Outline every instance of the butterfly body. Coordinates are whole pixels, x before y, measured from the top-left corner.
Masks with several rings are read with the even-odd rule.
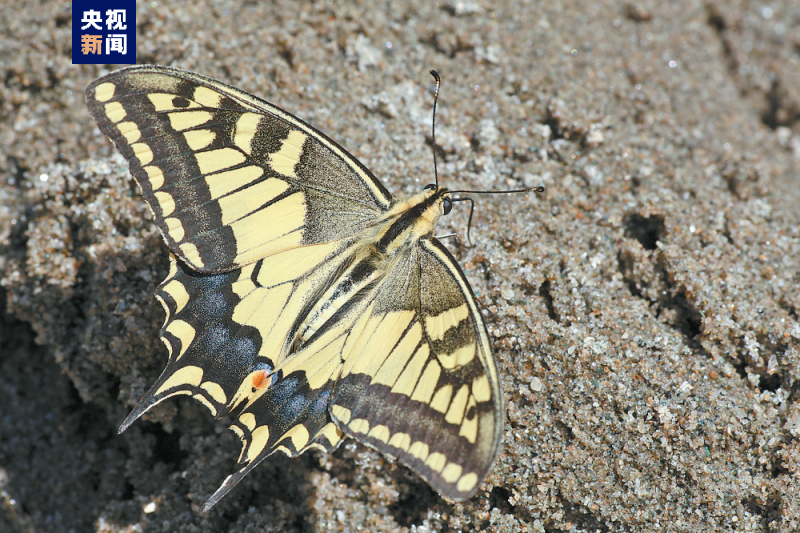
[[[460,501],[474,494],[499,450],[503,424],[502,394],[489,339],[472,290],[453,257],[434,236],[435,223],[453,207],[448,189],[432,185],[407,200],[397,201],[365,167],[328,137],[281,109],[237,89],[199,75],[167,67],[137,66],[114,72],[87,87],[87,101],[94,118],[126,158],[171,252],[171,272],[155,293],[168,315],[160,334],[170,353],[164,372],[121,425],[121,432],[149,409],[170,396],[188,394],[204,404],[218,418],[229,414],[243,446],[236,470],[205,505],[207,510],[262,460],[277,450],[293,457],[312,447],[331,452],[348,436],[390,455],[417,472],[442,495]]]

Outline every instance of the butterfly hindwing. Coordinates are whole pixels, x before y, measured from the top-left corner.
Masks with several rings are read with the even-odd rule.
[[[216,274],[206,274],[195,272],[173,256],[169,276],[159,287],[156,294],[167,314],[160,336],[169,349],[169,361],[161,376],[133,410],[122,425],[123,430],[146,411],[165,399],[178,394],[190,394],[204,404],[218,418],[237,408],[251,404],[268,388],[270,375],[293,348],[291,342],[292,333],[339,271],[350,259],[345,241],[334,242],[300,247],[267,257],[240,269]]]
[[[314,389],[302,370],[274,380],[260,397],[242,411],[230,427],[242,440],[242,449],[234,473],[228,476],[219,488],[204,505],[205,510],[209,509],[237,484],[256,466],[264,459],[276,451],[280,451],[291,457],[297,456],[312,447],[328,452],[337,448],[344,436],[326,414],[333,381]]]
[[[393,199],[377,179],[352,156],[320,132],[277,107],[237,89],[199,75],[168,67],[136,66],[114,72],[92,83],[87,89],[87,103],[101,130],[112,139],[127,161],[172,252],[195,270],[202,272],[220,272],[243,266],[260,258],[294,247],[343,239],[359,233],[392,205]]]

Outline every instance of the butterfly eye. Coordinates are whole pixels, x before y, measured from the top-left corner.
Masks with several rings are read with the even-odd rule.
[[[435,184],[429,184],[425,186],[423,190],[427,191],[428,190],[433,190],[437,187],[436,186]]]
[[[450,197],[445,197],[442,202],[443,212],[444,216],[450,213],[452,209],[452,201]]]

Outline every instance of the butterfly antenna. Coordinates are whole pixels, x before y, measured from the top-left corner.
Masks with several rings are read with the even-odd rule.
[[[511,190],[489,191],[481,191],[477,190],[469,191],[451,191],[451,193],[462,193],[485,194],[503,194],[524,193],[533,191],[539,194],[544,192],[545,188],[542,186],[536,186],[523,189]],[[470,202],[470,210],[467,231],[467,236],[468,248],[474,247],[470,238],[470,230],[475,206],[474,201],[471,197],[465,196],[467,197],[459,197],[451,199],[453,203],[466,201]]]
[[[432,144],[434,164],[435,182],[436,189],[438,189],[438,172],[435,135],[436,111],[440,89],[441,82],[441,78],[436,70],[430,70],[430,74],[435,78],[435,90],[432,115]],[[465,193],[482,194],[501,194],[534,192],[541,193],[545,190],[543,186],[536,186],[522,189],[493,191],[473,190],[450,191],[451,194]],[[470,232],[475,203],[471,197],[459,197],[451,199],[454,202],[459,202],[466,201],[470,202],[470,212],[468,221],[467,236],[468,247],[472,247],[470,236]]]
[[[451,194],[461,193],[484,194],[508,194],[519,193],[534,192],[538,194],[543,193],[546,189],[542,186],[535,186],[522,189],[510,190],[458,190],[450,191]]]
[[[432,145],[434,165],[435,181],[436,188],[438,189],[438,174],[436,150],[435,132],[436,114],[436,110],[438,99],[441,82],[441,78],[436,70],[430,70],[430,74],[434,77],[436,83],[433,106],[432,127]]]

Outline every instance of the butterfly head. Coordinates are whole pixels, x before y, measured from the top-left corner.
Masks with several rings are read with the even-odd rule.
[[[439,216],[448,214],[451,212],[453,205],[453,201],[450,195],[450,191],[444,187],[440,187],[435,184],[429,184],[424,187],[423,192],[430,203],[432,203],[438,207]]]

